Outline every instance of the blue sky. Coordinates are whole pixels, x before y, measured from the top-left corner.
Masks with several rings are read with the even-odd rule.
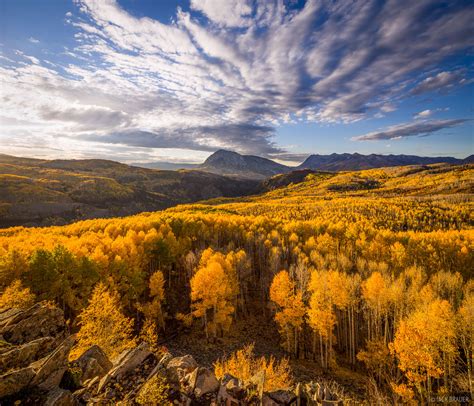
[[[176,162],[200,162],[215,150],[223,148],[267,157],[296,165],[310,153],[356,152],[365,153],[467,156],[474,153],[473,90],[474,7],[469,1],[338,1],[182,0],[178,1],[128,0],[0,0],[0,152],[23,156],[51,158],[84,158],[97,157],[129,162],[171,161]]]

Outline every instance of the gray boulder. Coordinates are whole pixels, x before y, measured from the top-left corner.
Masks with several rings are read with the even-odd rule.
[[[187,375],[185,381],[187,382],[190,389],[196,398],[199,398],[209,393],[214,393],[218,391],[219,387],[219,382],[215,376],[213,372],[206,368],[200,367],[194,369],[191,373]]]
[[[27,387],[35,375],[35,370],[31,367],[27,367],[25,368],[19,369],[8,372],[4,374],[0,375],[0,399],[6,396],[12,395],[18,392]]]
[[[261,405],[264,406],[280,406],[277,402],[270,397],[269,397],[267,393],[264,393],[261,400]]]
[[[73,395],[74,399],[81,404],[84,404],[88,402],[92,397],[92,396],[88,388],[86,387],[84,387],[74,392]]]
[[[171,359],[173,359],[172,355],[169,353],[165,353],[154,368],[152,370],[146,379],[147,380],[151,379],[152,377],[158,373],[162,373],[166,375],[166,369],[168,364]]]
[[[185,377],[185,376],[193,371],[198,367],[197,363],[191,355],[184,355],[186,356],[172,358],[168,363],[166,368],[167,372],[168,379],[173,383],[178,383],[182,381]]]
[[[238,405],[240,400],[244,398],[246,394],[245,388],[242,387],[239,380],[233,376],[229,374],[225,374],[221,380],[219,389],[217,397],[218,404],[233,405]]]
[[[112,369],[113,365],[112,363],[102,349],[98,345],[93,345],[80,356],[73,364],[79,367],[82,371],[81,378],[81,382],[91,379],[97,376],[102,377],[108,373]]]
[[[0,324],[0,335],[8,342],[12,344],[22,344],[44,337],[64,338],[66,334],[66,326],[62,310],[44,303],[37,303],[28,309],[24,310],[11,309],[1,313]]]
[[[24,310],[16,308],[2,308],[4,309],[0,309],[0,328],[4,326],[11,318],[23,312],[24,312]]]
[[[48,353],[53,350],[56,340],[52,337],[42,337],[44,338],[39,338],[25,344],[18,346],[11,346],[5,349],[0,355],[0,372],[5,372],[12,368],[18,369],[28,365],[33,362],[43,357]]]
[[[68,367],[68,361],[69,353],[75,341],[73,336],[70,336],[57,348],[50,354],[46,357],[30,365],[35,369],[36,373],[30,385],[39,387],[40,389],[51,390],[58,386],[64,374]]]
[[[293,392],[286,390],[278,390],[271,392],[267,393],[268,397],[269,397],[279,405],[289,405],[295,401],[296,400],[296,396]]]
[[[343,401],[341,400],[322,400],[321,405],[324,406],[343,406]]]
[[[101,380],[99,384],[98,391],[99,392],[103,389],[112,378],[119,379],[128,372],[132,371],[134,369],[138,366],[148,357],[152,354],[147,343],[143,342],[135,348],[125,351],[119,358],[119,363],[110,370]]]
[[[77,405],[77,403],[71,392],[67,390],[62,389],[58,387],[48,392],[47,397],[45,401],[44,406],[73,406]]]

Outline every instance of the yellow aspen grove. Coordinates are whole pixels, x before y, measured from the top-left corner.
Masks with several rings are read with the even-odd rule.
[[[311,293],[308,311],[308,321],[310,326],[313,330],[313,354],[316,354],[316,334],[319,334],[320,348],[319,347],[321,366],[328,368],[333,360],[334,327],[337,323],[336,309],[341,312],[347,309],[351,302],[351,290],[353,289],[351,279],[345,274],[335,271],[312,271],[311,278],[308,289]],[[342,336],[347,334],[347,332],[342,333],[343,325],[339,331],[339,340],[343,340]]]
[[[349,350],[349,359],[352,364],[356,364],[356,356],[358,348],[356,336],[356,332],[358,329],[358,311],[360,300],[360,291],[361,279],[360,275],[358,273],[350,275],[349,292],[349,305],[347,311],[347,322],[349,334],[349,342],[348,346]]]
[[[158,342],[159,337],[158,334],[158,327],[155,321],[150,319],[146,319],[140,331],[139,339],[149,344],[149,348],[156,353],[158,353],[160,349]]]
[[[246,259],[246,253],[242,250],[236,253],[237,252],[232,251],[225,255],[219,252],[216,252],[209,248],[203,251],[199,264],[199,268],[203,268],[212,263],[217,263],[221,266],[228,278],[230,283],[230,286],[233,291],[232,294],[236,299],[239,294],[239,290],[240,288],[238,271],[245,267]]]
[[[451,306],[455,308],[459,307],[460,303],[462,299],[462,295],[463,279],[459,272],[452,273],[444,271],[439,271],[432,276],[430,280],[430,285],[437,296],[448,301],[451,305]]]
[[[33,227],[0,228],[0,305],[2,316],[8,307],[26,308],[36,301],[47,300],[62,310],[72,333],[79,331],[72,357],[96,343],[111,357],[139,342],[145,341],[160,356],[159,338],[175,357],[185,353],[211,365],[223,354],[231,354],[242,345],[244,349],[214,364],[219,377],[229,373],[246,380],[265,370],[267,388],[279,389],[290,380],[287,367],[291,361],[277,362],[279,341],[291,360],[296,380],[320,380],[322,368],[326,379],[342,385],[350,381],[343,394],[359,403],[384,405],[406,403],[421,404],[473,393],[474,297],[474,226],[472,214],[473,163],[459,165],[443,164],[340,172],[300,171],[278,175],[257,184],[266,186],[262,194],[235,198],[219,198],[118,218],[91,219],[64,225]],[[54,196],[66,196],[71,189],[85,193],[93,170],[86,174],[75,171],[56,179],[59,169],[42,164],[40,177],[23,182],[25,188],[49,186]],[[152,186],[155,192],[167,188],[160,172],[137,168],[137,174],[120,173],[120,178]],[[166,379],[160,376],[139,403],[167,401]],[[30,178],[34,170],[1,160],[17,160],[0,155],[0,169]],[[16,189],[17,178],[0,174],[0,198],[23,189]],[[15,198],[0,204],[0,220],[14,208]],[[122,165],[101,175],[105,179],[124,169]],[[237,194],[232,184],[216,175],[220,182]],[[138,207],[146,209],[151,194]],[[69,222],[67,218],[50,220],[61,224]],[[178,189],[170,202],[182,198]],[[185,320],[186,330],[173,319]],[[255,341],[255,352],[245,344]],[[302,393],[309,389],[305,384],[299,385]],[[109,399],[116,404],[124,399]],[[214,175],[205,175],[210,182]]]
[[[435,299],[400,322],[399,326],[396,332],[394,342],[390,344],[390,351],[395,355],[398,362],[399,369],[404,373],[409,385],[416,388],[421,402],[430,398],[433,390],[433,379],[444,377],[443,383],[446,387],[452,371],[452,366],[456,353],[456,333],[454,316],[450,304],[445,300]],[[437,387],[441,385],[438,380]]]
[[[386,277],[385,279],[379,271],[374,271],[362,284],[362,295],[369,310],[367,320],[368,336],[368,340],[371,340],[379,338],[383,336],[386,343],[388,338],[388,315],[390,300],[389,284]]]
[[[270,300],[276,304],[278,309],[275,315],[275,320],[279,326],[282,335],[286,337],[286,347],[287,351],[296,355],[298,354],[298,334],[302,327],[306,310],[302,298],[302,293],[296,291],[295,282],[292,281],[287,271],[283,270],[276,274],[270,288]]]
[[[231,283],[236,283],[232,275],[227,275],[221,263],[219,255],[215,261],[211,258],[205,260],[191,279],[191,299],[192,303],[191,307],[193,316],[202,320],[207,339],[211,336],[215,338],[229,330],[232,323],[232,316],[235,311],[234,303],[236,294],[239,290]]]
[[[109,291],[103,283],[99,283],[94,289],[88,305],[79,315],[79,323],[80,329],[77,335],[77,343],[71,354],[71,358],[78,356],[84,351],[94,344],[100,346],[109,357],[113,358],[120,354],[122,351],[135,345],[135,341],[132,336],[133,326],[133,320],[126,317],[122,314],[118,296],[114,293]]]
[[[471,395],[471,398],[474,399],[473,367],[474,359],[474,291],[467,291],[466,288],[465,297],[460,308],[459,309],[457,317],[457,322],[458,336],[463,353],[462,361],[466,364],[467,374],[468,389]]]
[[[389,349],[382,339],[379,339],[366,342],[366,350],[359,351],[356,358],[364,363],[369,373],[373,374],[379,383],[386,383],[391,384],[393,379],[393,371],[396,367],[394,365],[393,358],[390,353]]]
[[[250,262],[245,251],[243,249],[238,251],[230,251],[225,257],[225,265],[226,273],[230,276],[234,290],[233,294],[235,295],[236,301],[236,311],[245,311],[245,302],[248,295],[247,289],[248,281],[251,275],[250,272]]]
[[[415,310],[419,306],[425,302],[420,296],[420,293],[427,281],[426,271],[422,268],[417,266],[411,266],[404,270],[399,277],[400,281],[403,282],[405,292],[404,296],[404,300],[400,303],[398,305],[400,309],[399,316],[400,318],[407,315]]]
[[[341,351],[345,348],[347,348],[346,342],[347,342],[348,333],[346,329],[347,325],[345,321],[346,311],[348,308],[350,301],[351,281],[349,276],[345,272],[333,271],[328,271],[328,285],[331,297],[332,304],[336,319],[335,328],[336,326],[335,336],[338,347]],[[330,345],[332,348],[333,344],[332,337],[330,337]]]
[[[333,329],[336,322],[336,318],[333,312],[330,302],[322,301],[317,295],[313,294],[310,299],[310,305],[308,309],[308,322],[314,332],[313,339],[313,354],[316,354],[316,332],[319,336],[320,346],[320,363],[323,368],[327,368],[329,367],[332,350],[330,343],[333,333]],[[323,347],[323,342],[324,344],[324,350]]]
[[[163,314],[162,303],[165,298],[165,293],[164,289],[165,281],[163,273],[161,271],[157,271],[151,275],[149,282],[149,294],[152,300],[145,304],[138,306],[139,310],[143,312],[147,320],[156,324],[158,328],[165,329],[164,315]]]

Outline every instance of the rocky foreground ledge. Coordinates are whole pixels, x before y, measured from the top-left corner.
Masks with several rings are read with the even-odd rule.
[[[73,362],[68,361],[69,353],[76,339],[68,333],[62,310],[45,303],[39,303],[26,310],[10,309],[0,312],[0,405],[41,405],[52,406],[91,405],[221,405],[229,406],[254,405],[276,406],[281,405],[343,405],[328,390],[318,383],[298,384],[293,391],[281,390],[268,393],[262,391],[262,377],[257,375],[245,384],[229,374],[218,380],[210,369],[199,366],[192,356],[173,357],[169,352],[157,358],[150,350],[146,342],[126,351],[111,361],[98,346],[92,346]]]

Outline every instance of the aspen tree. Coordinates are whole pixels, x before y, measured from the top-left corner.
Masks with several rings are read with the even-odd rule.
[[[333,360],[333,347],[334,337],[333,330],[337,323],[337,319],[336,310],[342,312],[346,310],[351,302],[351,280],[346,274],[336,271],[312,271],[309,289],[311,293],[308,312],[308,321],[315,334],[313,336],[313,353],[316,353],[316,333],[319,333],[320,345],[320,354],[321,364],[324,368],[328,368]],[[340,340],[342,341],[342,335],[347,334],[342,332],[343,325],[338,331]]]
[[[298,351],[298,334],[302,327],[304,321],[305,309],[302,297],[302,293],[296,291],[295,284],[291,279],[287,271],[283,270],[276,274],[270,288],[270,300],[278,306],[278,310],[275,315],[275,319],[282,333],[286,338],[286,343],[287,351],[296,355]]]
[[[395,335],[394,342],[390,344],[391,351],[397,358],[399,367],[411,385],[416,388],[421,400],[431,396],[432,390],[432,380],[444,376],[446,381],[450,374],[450,365],[456,354],[454,316],[450,304],[445,300],[436,299],[405,319],[401,321]]]
[[[210,335],[215,338],[219,335],[229,330],[235,310],[233,303],[235,299],[235,288],[232,287],[230,278],[225,272],[220,262],[208,260],[205,266],[200,267],[191,280],[191,288],[192,314],[194,317],[202,319],[207,339]]]
[[[101,347],[104,352],[112,359],[123,351],[135,345],[135,341],[132,336],[133,326],[133,321],[122,314],[117,294],[109,291],[103,283],[99,283],[94,289],[88,305],[79,315],[79,323],[80,329],[77,335],[77,344],[72,354],[79,355],[91,346],[95,344]]]
[[[0,309],[7,308],[17,308],[22,309],[30,307],[34,303],[35,299],[35,295],[31,293],[29,288],[24,288],[20,280],[15,280],[8,286],[0,296]]]
[[[459,341],[463,352],[466,365],[469,389],[472,398],[474,399],[473,369],[474,357],[474,291],[469,291],[465,290],[465,297],[460,308],[459,309],[457,317],[457,325]]]
[[[165,298],[165,293],[164,289],[165,281],[163,273],[161,271],[157,271],[150,276],[149,285],[149,295],[152,300],[145,304],[138,306],[139,310],[143,312],[147,320],[149,320],[149,323],[154,322],[158,328],[165,329],[164,315],[163,313],[162,304]]]
[[[387,325],[388,321],[389,302],[390,298],[388,281],[384,278],[380,272],[374,271],[362,284],[362,295],[370,311],[368,319],[368,339],[370,340],[384,336],[384,339],[387,344],[387,329],[386,327],[383,334],[382,332],[382,321],[385,320],[385,325]]]

